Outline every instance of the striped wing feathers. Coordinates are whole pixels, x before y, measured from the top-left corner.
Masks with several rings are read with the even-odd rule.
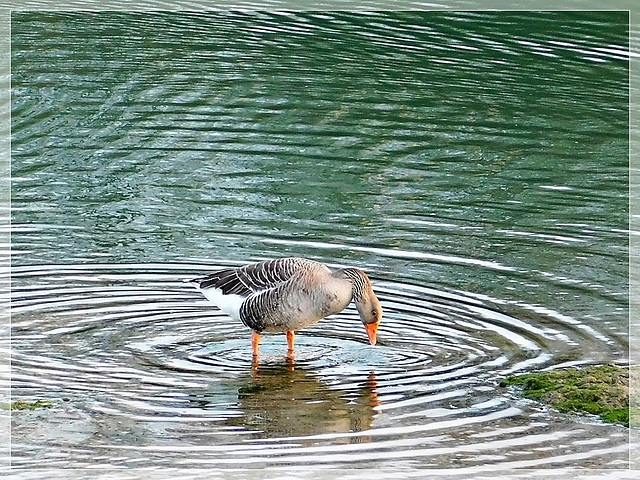
[[[231,268],[218,271],[204,277],[193,280],[202,289],[213,288],[220,289],[224,295],[234,294],[244,296],[248,296],[252,294],[276,287],[290,279],[298,273],[302,273],[307,269],[313,269],[321,264],[309,260],[296,258],[284,258],[282,259],[270,260],[256,263],[237,268]]]

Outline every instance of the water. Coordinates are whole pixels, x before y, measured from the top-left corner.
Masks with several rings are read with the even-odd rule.
[[[591,363],[628,361],[628,27],[625,13],[441,13],[430,12],[326,13],[12,13],[12,397],[53,401],[53,408],[12,414],[12,472],[25,478],[69,478],[70,471],[140,469],[149,478],[156,470],[248,475],[265,466],[302,475],[321,468],[366,469],[368,475],[458,472],[585,467],[613,470],[628,467],[627,430],[589,418],[561,415],[498,385],[507,374]],[[249,332],[220,313],[182,280],[225,266],[280,256],[304,256],[337,266],[357,266],[369,272],[385,312],[377,346],[370,347],[353,307],[298,334],[296,362],[287,361],[284,336],[265,336],[258,368],[252,365]]]

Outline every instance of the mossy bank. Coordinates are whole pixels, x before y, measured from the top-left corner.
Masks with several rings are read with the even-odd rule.
[[[579,368],[566,368],[552,371],[510,376],[501,382],[501,386],[515,386],[520,388],[523,397],[542,402],[562,412],[586,413],[596,415],[606,422],[629,426],[629,368],[612,365],[594,366]]]
[[[29,402],[22,400],[18,400],[11,403],[0,403],[0,409],[5,410],[34,410],[42,408],[49,408],[53,406],[53,402],[46,400],[40,400]]]

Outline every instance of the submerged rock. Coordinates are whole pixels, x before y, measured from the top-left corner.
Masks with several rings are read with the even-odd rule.
[[[545,372],[509,376],[501,382],[501,386],[516,386],[522,389],[522,397],[542,402],[562,412],[568,412],[587,413],[597,415],[604,421],[629,426],[629,368],[612,365],[593,365],[580,368],[568,368]]]

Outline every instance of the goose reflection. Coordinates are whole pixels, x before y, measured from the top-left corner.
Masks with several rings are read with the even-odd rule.
[[[349,433],[365,431],[369,429],[376,413],[375,408],[379,403],[374,373],[364,377],[362,381],[342,390],[331,389],[314,371],[289,363],[256,368],[240,380],[243,384],[238,391],[238,408],[244,415],[233,420],[241,422],[243,427],[267,438],[297,436],[306,436],[329,433]],[[365,435],[347,438],[353,442],[369,441]]]

